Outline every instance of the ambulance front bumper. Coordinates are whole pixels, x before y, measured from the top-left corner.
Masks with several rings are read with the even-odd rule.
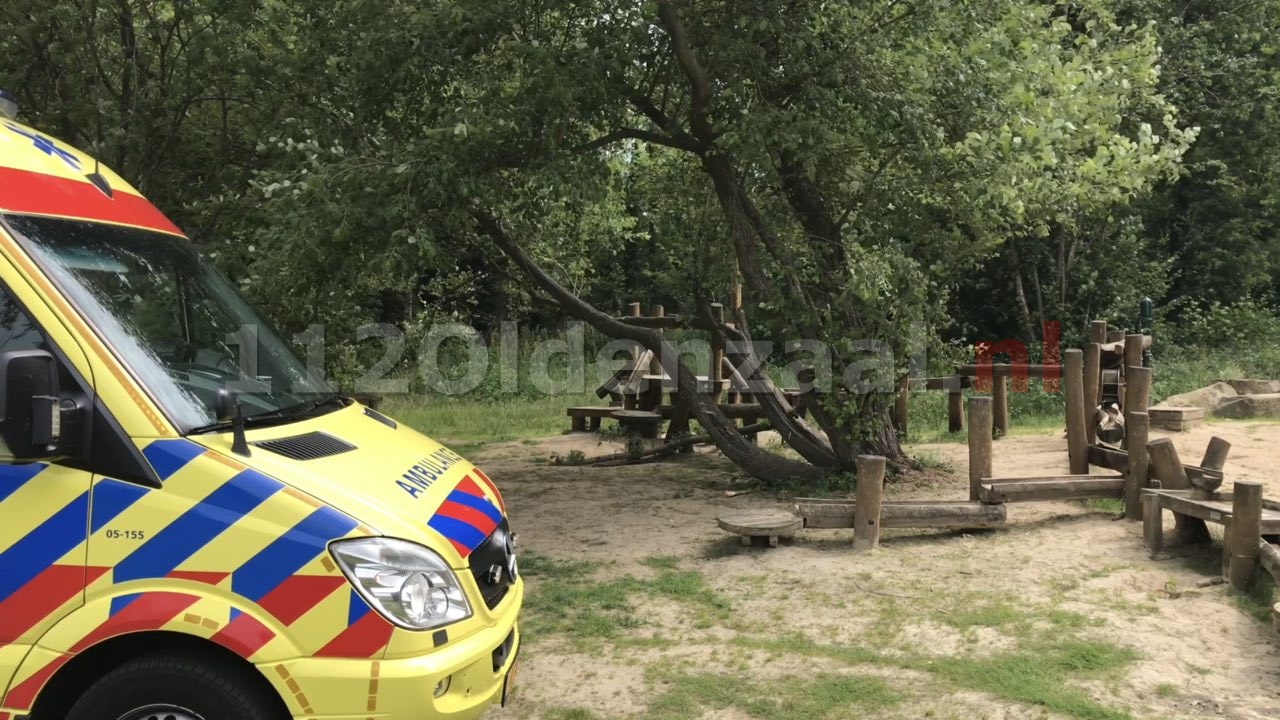
[[[381,660],[366,659],[302,658],[258,666],[277,688],[294,718],[337,720],[477,720],[492,705],[501,701],[519,649],[520,639],[516,617],[523,598],[523,582],[511,588],[516,594],[509,618],[422,656]],[[436,696],[437,689],[447,680],[447,689]]]

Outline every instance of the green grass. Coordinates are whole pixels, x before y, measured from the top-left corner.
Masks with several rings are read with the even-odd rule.
[[[593,392],[577,395],[528,397],[494,400],[480,400],[439,395],[390,397],[379,409],[387,415],[443,442],[456,446],[462,444],[470,445],[545,437],[563,434],[570,428],[566,409],[571,406],[600,404]]]
[[[731,609],[728,599],[707,585],[701,572],[680,569],[674,557],[652,557],[645,563],[656,570],[652,579],[641,579],[629,576],[601,580],[595,577],[597,570],[591,563],[558,561],[527,552],[521,559],[522,572],[533,584],[525,602],[524,631],[529,638],[561,634],[584,650],[600,647],[603,641],[622,641],[627,631],[645,627],[645,620],[637,616],[634,598],[649,597],[672,601],[664,606],[678,608],[689,616],[694,628],[706,628],[727,618]]]

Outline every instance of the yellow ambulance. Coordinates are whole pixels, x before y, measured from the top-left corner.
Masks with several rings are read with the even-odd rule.
[[[368,407],[331,392],[160,212],[119,176],[69,146],[17,121],[13,98],[0,92],[0,720],[97,720],[472,719],[507,699],[513,683],[523,589],[502,498],[488,477],[452,451]]]

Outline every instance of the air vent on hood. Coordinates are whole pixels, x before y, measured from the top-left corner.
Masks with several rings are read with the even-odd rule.
[[[356,446],[326,433],[317,431],[300,435],[251,443],[255,446],[297,460],[311,460],[336,455],[355,450]]]

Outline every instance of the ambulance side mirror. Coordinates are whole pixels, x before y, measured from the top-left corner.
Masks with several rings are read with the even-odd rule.
[[[4,446],[0,450],[0,458],[12,461],[27,461],[49,459],[58,456],[61,436],[61,413],[57,362],[49,352],[42,350],[16,350],[0,353],[0,439]]]

